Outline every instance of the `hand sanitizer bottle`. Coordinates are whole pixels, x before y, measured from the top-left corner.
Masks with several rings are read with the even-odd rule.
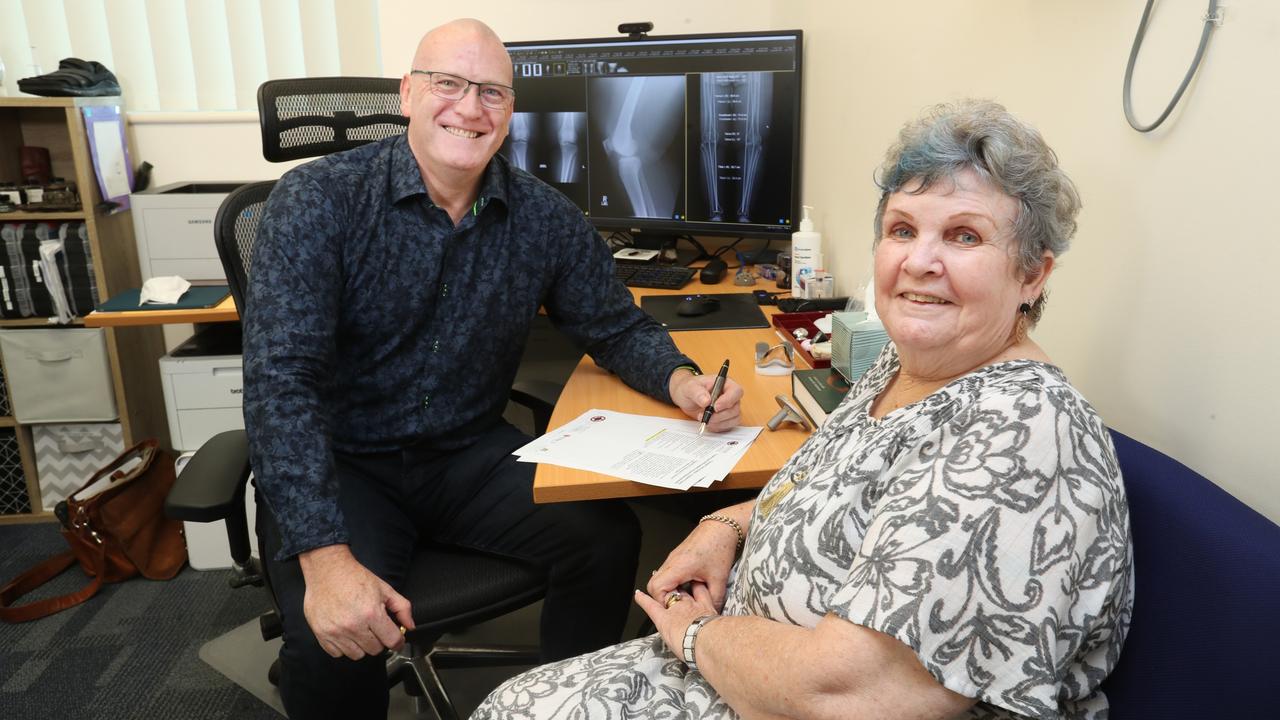
[[[814,272],[823,267],[823,261],[821,245],[821,235],[814,228],[814,224],[810,216],[812,206],[803,206],[803,215],[797,232],[793,233],[792,239],[791,262],[791,292],[793,297],[808,297],[803,291],[803,283],[813,276]]]

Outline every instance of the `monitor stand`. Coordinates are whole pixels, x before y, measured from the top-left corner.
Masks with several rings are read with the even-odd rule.
[[[651,249],[665,251],[659,259],[659,263],[686,266],[698,259],[700,253],[694,249],[681,247],[678,242],[679,235],[660,233],[641,232],[632,234],[634,247],[642,249]],[[675,260],[669,259],[669,251],[675,249],[676,255]]]

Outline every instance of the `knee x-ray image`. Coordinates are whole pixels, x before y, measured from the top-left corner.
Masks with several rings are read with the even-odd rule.
[[[784,225],[789,219],[790,154],[789,125],[778,127],[779,123],[785,123],[788,109],[775,107],[773,99],[779,76],[769,72],[706,72],[690,81],[691,105],[689,148],[690,169],[698,168],[687,211],[690,220],[700,220]]]
[[[550,183],[563,184],[578,183],[583,177],[584,171],[587,124],[585,114],[581,112],[515,112],[512,116],[504,153],[512,164]]]
[[[683,195],[683,169],[684,149],[680,142],[684,117],[685,80],[683,76],[620,76],[589,79],[588,100],[592,139],[590,161],[592,167],[591,212],[596,216],[662,218],[683,217],[684,210],[678,204]],[[607,167],[611,172],[600,172]]]

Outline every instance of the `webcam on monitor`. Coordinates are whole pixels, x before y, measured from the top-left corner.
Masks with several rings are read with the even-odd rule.
[[[638,38],[642,37],[648,32],[652,30],[654,26],[652,22],[634,22],[630,23],[623,23],[618,26],[618,33],[626,34],[634,38]]]

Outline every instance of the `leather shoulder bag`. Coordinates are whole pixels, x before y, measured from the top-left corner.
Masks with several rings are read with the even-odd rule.
[[[99,471],[55,510],[70,548],[24,572],[0,589],[0,621],[21,622],[42,618],[83,602],[97,593],[103,583],[119,582],[139,574],[153,580],[171,579],[188,560],[181,522],[164,516],[164,503],[175,477],[173,460],[152,438],[135,445]],[[92,580],[81,590],[16,606],[12,602],[53,579],[76,562]]]

